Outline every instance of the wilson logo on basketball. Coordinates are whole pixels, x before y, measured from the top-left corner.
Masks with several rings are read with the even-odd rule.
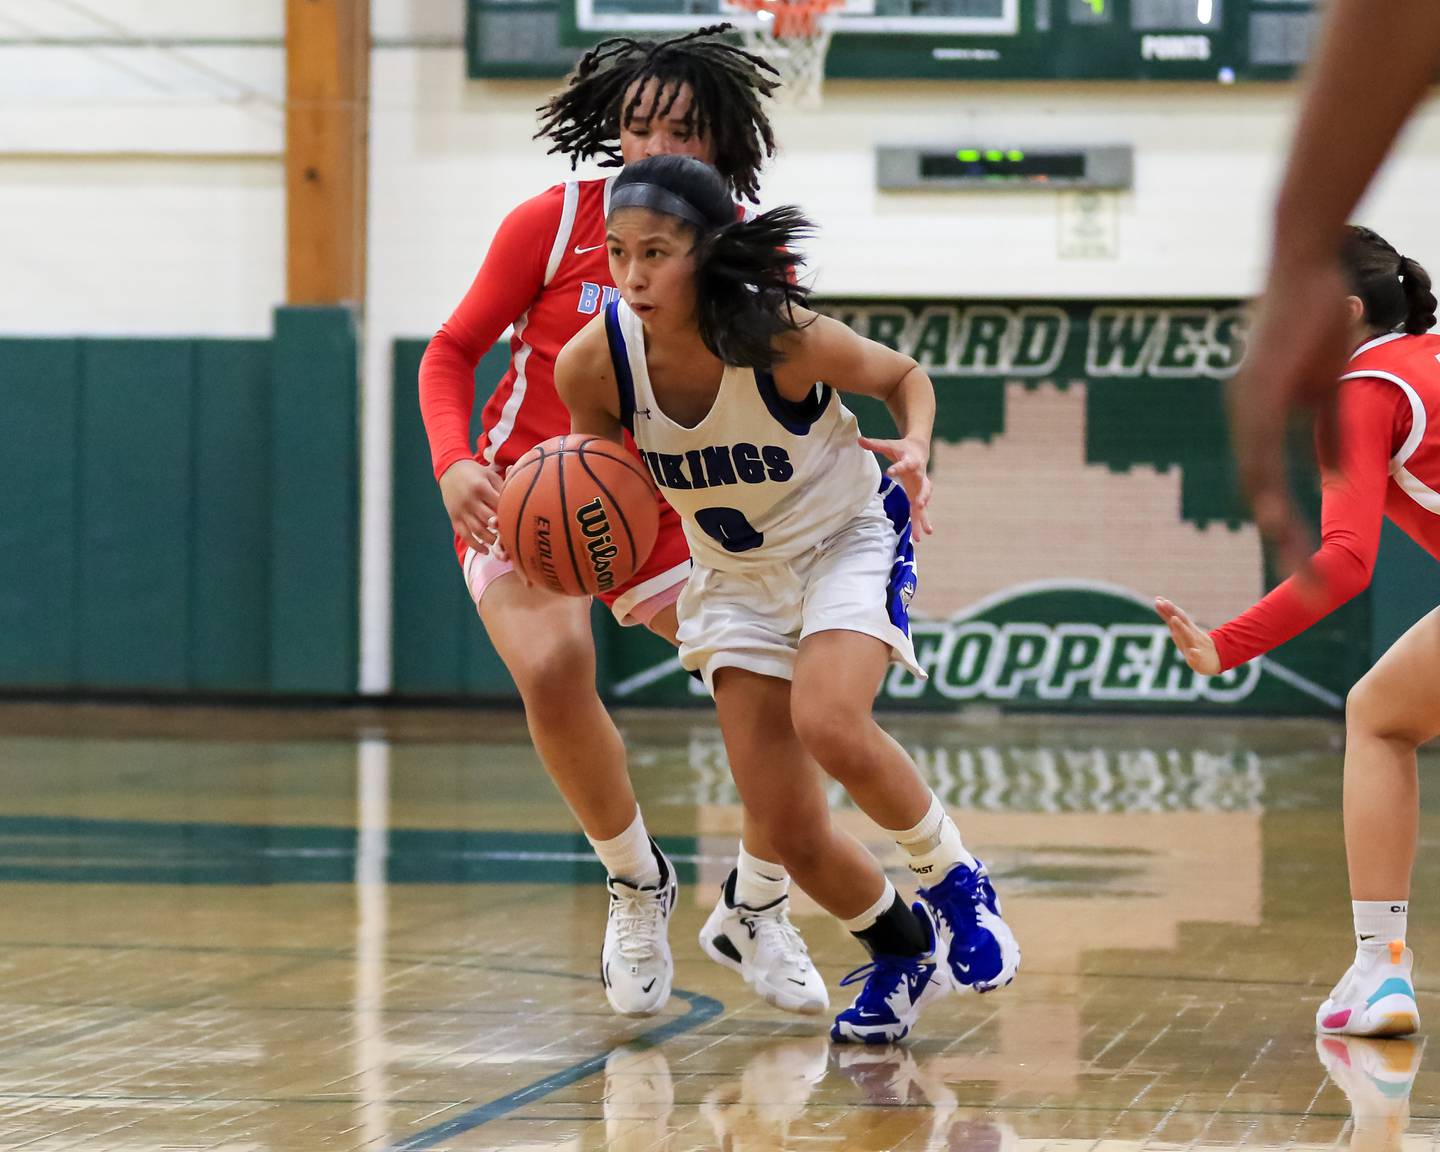
[[[614,574],[611,570],[612,562],[619,551],[613,542],[608,514],[601,500],[597,498],[578,508],[575,514],[576,521],[584,536],[592,570],[595,574],[598,591],[608,591],[614,586]]]

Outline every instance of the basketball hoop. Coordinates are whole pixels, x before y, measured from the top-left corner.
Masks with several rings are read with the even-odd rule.
[[[753,18],[740,23],[740,31],[747,49],[762,56],[775,67],[783,83],[776,96],[798,106],[811,108],[820,106],[826,56],[838,13],[845,0],[729,0],[729,5],[752,14]]]

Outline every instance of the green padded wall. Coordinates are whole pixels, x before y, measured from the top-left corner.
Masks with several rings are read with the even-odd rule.
[[[268,618],[270,610],[271,373],[272,353],[269,341],[215,340],[198,343],[196,387],[193,409],[195,454],[191,661],[191,687],[202,690],[258,692],[269,688],[269,630],[254,623]]]
[[[78,469],[80,496],[77,571],[80,592],[77,622],[80,638],[79,682],[85,685],[122,685],[136,688],[179,689],[187,686],[190,612],[192,449],[190,438],[194,359],[191,342],[152,340],[88,340],[81,351],[85,383],[80,410]]]
[[[355,688],[357,461],[354,327],[346,311],[330,309],[280,315],[276,339],[0,339],[0,411],[5,412],[5,451],[0,454],[0,689],[258,693],[275,690],[326,694],[349,693]]]
[[[67,686],[74,682],[77,636],[74,610],[76,597],[77,461],[81,380],[79,340],[0,340],[0,407],[7,431],[0,457],[0,685]]]
[[[316,307],[277,309],[275,326],[271,431],[270,684],[281,692],[340,695],[355,692],[358,679],[358,409],[356,328],[349,309]]]

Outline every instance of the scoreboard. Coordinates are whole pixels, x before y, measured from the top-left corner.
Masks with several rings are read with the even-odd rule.
[[[1318,24],[1320,5],[1311,0],[846,0],[827,60],[829,78],[1072,81],[1101,80],[1165,80],[1222,83],[1286,80],[1302,65]],[[735,17],[726,0],[468,0],[469,73],[475,77],[560,76],[585,48],[608,35],[667,34]]]

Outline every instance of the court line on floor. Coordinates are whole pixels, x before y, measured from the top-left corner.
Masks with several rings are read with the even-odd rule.
[[[555,1073],[498,1099],[470,1110],[388,1147],[386,1152],[419,1152],[507,1115],[557,1090],[587,1078],[604,1069],[610,1050]],[[686,1000],[689,1006],[685,1015],[674,1018],[618,1047],[653,1047],[671,1038],[699,1027],[724,1011],[723,1003],[708,996],[675,988],[672,994]]]

